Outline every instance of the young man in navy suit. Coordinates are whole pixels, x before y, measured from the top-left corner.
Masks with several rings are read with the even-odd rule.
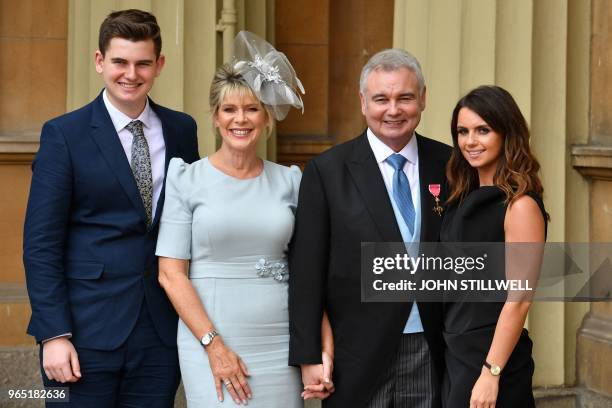
[[[105,407],[122,406],[171,407],[180,380],[176,344],[177,317],[157,279],[157,260],[154,254],[160,217],[164,200],[164,178],[170,158],[179,157],[190,163],[199,159],[195,123],[189,115],[161,107],[147,97],[164,64],[159,26],[153,15],[137,9],[112,12],[100,26],[99,47],[95,54],[96,71],[103,77],[105,88],[95,100],[82,108],[49,121],[43,126],[39,150],[33,163],[33,172],[24,230],[24,262],[32,313],[28,331],[41,345],[41,370],[46,387],[69,387],[69,401],[65,406]]]

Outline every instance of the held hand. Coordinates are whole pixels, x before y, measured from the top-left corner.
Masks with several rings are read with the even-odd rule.
[[[50,380],[54,380],[62,383],[78,381],[81,377],[80,366],[77,353],[71,341],[65,337],[61,337],[47,341],[43,343],[43,361],[42,363],[45,374]]]
[[[470,402],[470,408],[495,408],[499,385],[499,376],[493,376],[487,368],[483,367],[481,373],[472,390]]]
[[[322,354],[322,364],[308,365],[302,365],[302,373],[303,383],[305,384],[304,391],[301,395],[304,400],[317,398],[318,399],[325,399],[335,391],[335,387],[331,379],[333,371],[333,359],[325,350]]]
[[[333,366],[334,368],[333,362],[333,358],[328,352],[322,351],[323,377],[323,383],[328,391],[333,392],[334,386],[332,380]]]
[[[216,337],[210,345],[206,347],[211,368],[215,380],[215,384],[219,401],[223,402],[223,396],[222,385],[226,388],[236,404],[241,404],[248,405],[247,399],[252,398],[252,392],[246,379],[249,375],[246,366],[239,356],[227,347],[219,337]]]

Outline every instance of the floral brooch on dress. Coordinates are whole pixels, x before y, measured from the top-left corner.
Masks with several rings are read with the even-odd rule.
[[[269,261],[263,258],[262,258],[255,264],[255,268],[257,271],[257,275],[263,278],[267,277],[271,277],[278,282],[287,282],[289,279],[288,263],[284,261]]]

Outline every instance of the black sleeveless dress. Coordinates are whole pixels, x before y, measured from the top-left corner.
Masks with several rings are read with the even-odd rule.
[[[469,408],[471,392],[475,383],[479,377],[491,344],[498,319],[504,303],[484,303],[457,302],[444,304],[444,336],[447,348],[445,353],[446,369],[442,387],[443,408]],[[472,191],[459,206],[451,206],[447,210],[441,226],[440,241],[445,242],[504,242],[504,220],[507,207],[504,202],[505,194],[497,186],[485,186]],[[534,365],[531,355],[532,351],[532,343],[527,331],[523,329],[517,344],[501,374],[496,408],[526,408],[535,407],[532,389],[532,380]],[[545,220],[547,219],[542,199],[535,194],[529,194],[538,204]]]

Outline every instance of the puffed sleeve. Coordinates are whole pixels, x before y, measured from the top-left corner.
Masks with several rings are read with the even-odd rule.
[[[189,196],[191,189],[189,185],[189,178],[186,173],[188,172],[190,165],[185,163],[181,158],[174,158],[170,161],[166,179],[165,194],[165,200],[161,219],[156,251],[156,255],[166,257],[180,259],[191,259],[191,240],[192,218],[192,210],[189,205]]]
[[[295,215],[295,213],[297,206],[299,191],[300,184],[302,175],[300,168],[293,164],[290,168],[290,172],[292,187],[292,204],[291,208]]]

